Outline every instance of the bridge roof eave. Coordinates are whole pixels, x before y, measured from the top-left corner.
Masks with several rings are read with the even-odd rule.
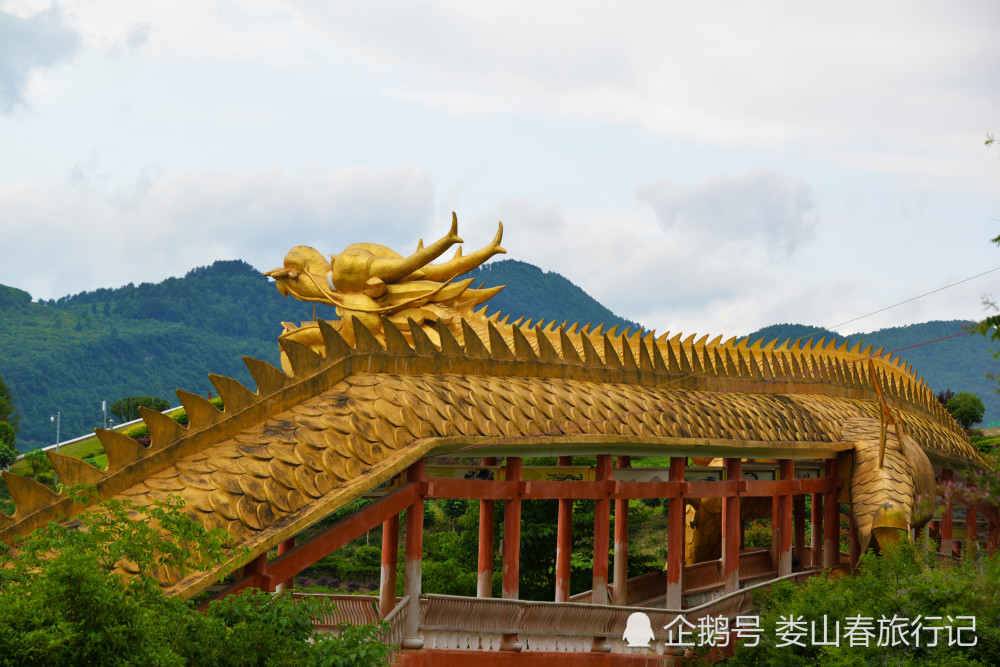
[[[513,456],[524,457],[557,456],[592,456],[604,454],[636,456],[723,457],[754,459],[835,459],[839,452],[853,449],[855,443],[845,442],[798,441],[758,441],[717,438],[659,438],[606,435],[556,435],[512,438],[439,438],[433,445],[430,453],[437,456],[442,454],[491,457]]]

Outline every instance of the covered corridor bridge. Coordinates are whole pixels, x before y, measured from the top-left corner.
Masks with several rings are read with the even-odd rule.
[[[226,409],[192,393],[177,391],[190,421],[185,428],[157,412],[142,412],[152,437],[148,448],[117,432],[98,430],[109,464],[103,471],[65,455],[48,452],[61,481],[92,484],[102,497],[122,497],[141,503],[180,496],[194,518],[210,528],[223,528],[254,560],[224,594],[250,586],[270,590],[369,528],[384,525],[384,579],[378,609],[394,625],[391,640],[405,647],[452,646],[486,651],[548,647],[578,651],[620,650],[627,605],[650,601],[663,609],[649,612],[655,623],[678,613],[730,615],[747,603],[741,584],[842,563],[838,533],[840,504],[850,507],[852,537],[848,563],[870,546],[921,529],[933,517],[936,482],[985,466],[968,439],[909,366],[879,351],[820,342],[782,344],[688,337],[506,320],[476,308],[498,289],[476,289],[456,277],[500,251],[500,233],[488,247],[440,264],[427,264],[459,240],[455,221],[449,234],[406,258],[375,244],[354,244],[330,259],[309,247],[293,247],[282,268],[269,272],[283,293],[336,306],[342,320],[288,324],[280,338],[282,369],[247,358],[256,391],[228,377],[210,375]],[[503,599],[487,599],[493,550],[489,511],[481,512],[480,598],[458,599],[423,594],[421,589],[422,515],[426,498],[459,497],[504,504]],[[518,602],[520,506],[525,500],[560,500],[556,588],[550,603]],[[667,572],[626,583],[628,499],[669,498]],[[4,473],[17,510],[0,521],[0,541],[81,509],[72,498],[28,479]],[[569,514],[573,498],[595,500],[593,591],[585,603],[568,600]],[[576,457],[596,456],[592,478],[558,481],[532,478],[522,458],[554,455],[568,468]],[[242,553],[208,572],[160,572],[165,592],[191,597],[240,565]],[[478,457],[494,479],[456,479],[428,474],[426,458],[441,454]],[[307,542],[291,545],[293,537],[382,484],[388,487],[384,497]],[[764,552],[740,549],[741,522],[751,516],[773,516],[774,548]],[[965,541],[970,547],[983,535],[995,549],[998,525],[995,507],[970,507],[965,512]],[[406,511],[403,600],[394,597],[400,512]],[[941,507],[937,532],[946,553],[955,546],[954,508]],[[629,456],[670,457],[666,472],[630,468]],[[609,583],[609,511],[617,503],[615,574]],[[806,522],[813,524],[811,544],[803,540]],[[803,512],[806,494],[812,498],[810,517]]]

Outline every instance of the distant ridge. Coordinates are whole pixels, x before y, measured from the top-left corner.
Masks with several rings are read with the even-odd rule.
[[[56,433],[50,417],[60,412],[62,440],[87,433],[102,423],[101,403],[132,395],[155,395],[177,405],[176,388],[206,395],[214,389],[208,379],[209,372],[232,376],[251,387],[255,386],[241,359],[245,355],[279,364],[277,340],[283,321],[299,322],[312,319],[312,305],[281,297],[270,280],[243,261],[218,261],[207,267],[194,268],[181,278],[84,292],[54,300],[34,302],[26,291],[0,285],[0,373],[11,390],[22,417],[18,447],[23,450],[54,443]],[[618,317],[565,278],[519,261],[508,260],[487,265],[468,275],[491,285],[505,284],[509,286],[489,302],[490,312],[499,310],[512,316],[566,320],[635,328],[637,324]],[[317,315],[328,320],[337,317],[331,307],[319,306]]]

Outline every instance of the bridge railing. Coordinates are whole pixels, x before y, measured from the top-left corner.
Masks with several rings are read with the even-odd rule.
[[[420,631],[426,648],[491,651],[508,650],[576,652],[607,651],[631,653],[622,637],[629,616],[635,612],[645,613],[650,619],[652,627],[661,629],[682,615],[692,625],[704,616],[732,618],[752,609],[754,593],[766,589],[778,581],[794,581],[818,575],[819,569],[796,573],[748,587],[687,610],[656,609],[640,607],[621,607],[570,602],[562,603],[479,598],[430,594],[422,597]],[[662,630],[650,646],[656,654],[662,655],[671,651]]]

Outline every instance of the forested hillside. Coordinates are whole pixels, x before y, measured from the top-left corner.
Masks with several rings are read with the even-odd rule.
[[[970,323],[957,321],[935,321],[851,335],[844,337],[823,328],[796,324],[773,325],[759,330],[747,336],[753,341],[763,337],[766,343],[776,338],[782,341],[786,339],[809,338],[830,340],[834,336],[840,341],[847,339],[853,344],[860,342],[865,346],[873,345],[876,350],[881,347],[887,352],[899,350],[898,355],[912,364],[917,374],[924,377],[936,393],[950,388],[954,392],[969,392],[979,396],[986,407],[983,425],[1000,418],[1000,395],[996,392],[1000,384],[988,377],[986,373],[1000,374],[1000,364],[990,352],[997,347],[978,334],[951,336],[963,333]]]
[[[23,450],[55,442],[56,431],[50,417],[60,411],[62,440],[86,433],[102,423],[101,401],[113,402],[129,395],[158,395],[176,405],[176,387],[205,395],[213,389],[207,373],[231,375],[253,388],[253,382],[242,361],[244,354],[278,364],[277,338],[283,321],[312,320],[312,306],[280,295],[269,280],[248,264],[238,261],[221,261],[160,283],[95,290],[44,302],[32,302],[29,293],[0,285],[0,374],[10,388],[22,419],[18,447]],[[510,315],[567,319],[621,326],[636,326],[617,317],[563,277],[520,262],[506,260],[470,273],[480,283],[509,286],[490,302],[490,311],[500,310]],[[336,317],[331,307],[320,306],[317,315],[328,320]]]

